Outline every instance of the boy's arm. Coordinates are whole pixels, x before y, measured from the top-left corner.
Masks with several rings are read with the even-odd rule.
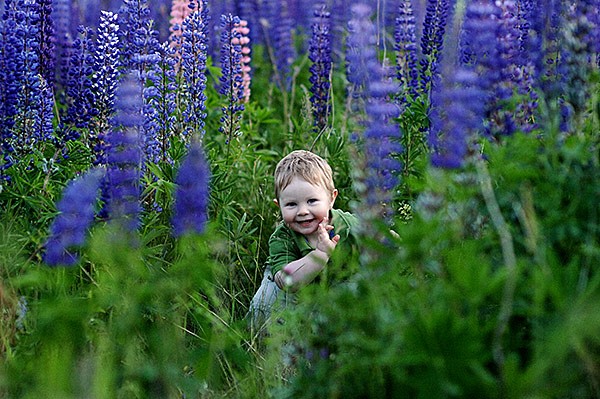
[[[339,234],[330,239],[328,231],[334,227],[327,224],[328,220],[324,220],[319,226],[319,234],[316,248],[305,256],[289,263],[282,269],[275,274],[274,279],[280,289],[287,289],[293,292],[297,291],[301,287],[309,283],[323,270],[327,263],[340,238]]]
[[[274,279],[280,289],[287,289],[293,292],[297,291],[301,287],[311,282],[324,268],[329,258],[328,254],[318,249],[315,249],[302,258],[291,262],[275,274]]]

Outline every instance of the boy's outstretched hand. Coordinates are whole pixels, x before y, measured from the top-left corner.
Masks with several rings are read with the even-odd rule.
[[[330,233],[334,228],[332,225],[328,224],[328,219],[324,218],[318,227],[318,239],[316,244],[315,249],[319,250],[325,253],[330,257],[332,253],[340,239],[340,236],[337,234],[330,238]]]

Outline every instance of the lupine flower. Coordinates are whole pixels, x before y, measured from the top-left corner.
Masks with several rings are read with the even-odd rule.
[[[210,169],[199,141],[195,140],[191,145],[188,153],[182,162],[175,180],[176,186],[174,210],[172,222],[175,236],[181,236],[188,233],[194,233],[198,234],[203,233],[208,217]]]
[[[468,4],[462,29],[462,46],[468,50],[462,52],[467,55],[455,72],[439,90],[434,91],[432,102],[431,127],[428,138],[429,144],[433,152],[431,161],[434,166],[444,168],[457,168],[462,166],[472,148],[472,144],[484,130],[483,120],[490,115],[490,105],[493,98],[494,90],[502,79],[506,63],[502,57],[496,40],[499,35],[501,11],[492,1],[476,1]]]
[[[226,15],[230,13],[234,14],[237,8],[232,2],[222,1],[214,1],[210,3],[210,14],[211,16],[207,21],[205,32],[207,39],[207,56],[211,57],[215,60],[219,59],[221,55],[220,48],[221,37],[220,20],[220,15]]]
[[[594,40],[596,26],[593,21],[593,13],[598,11],[596,2],[588,0],[575,3],[567,12],[562,31],[561,61],[564,65],[565,86],[564,84],[565,99],[573,108],[576,113],[580,113],[585,107],[590,94],[587,88],[592,67],[591,60],[595,53],[595,45]]]
[[[65,98],[66,110],[61,116],[61,122],[59,128],[62,141],[77,140],[80,136],[81,129],[87,129],[92,118],[97,114],[98,110],[94,107],[95,99],[92,80],[95,48],[92,38],[92,34],[90,29],[82,26],[78,29],[79,35],[73,42],[68,67],[67,80],[65,84]]]
[[[119,30],[120,34],[121,54],[126,68],[135,72],[141,83],[139,87],[144,101],[143,110],[144,123],[140,126],[142,130],[141,135],[144,141],[144,153],[147,160],[156,161],[159,155],[159,145],[157,141],[157,128],[155,124],[154,110],[151,104],[153,97],[153,88],[145,89],[146,82],[154,66],[161,60],[160,47],[157,38],[159,33],[154,28],[154,23],[150,17],[150,11],[147,0],[125,0],[119,12],[119,25],[127,28]]]
[[[138,228],[140,207],[140,184],[142,161],[140,129],[143,119],[141,114],[142,104],[141,89],[139,79],[130,73],[121,81],[116,97],[116,112],[112,122],[113,129],[108,137],[107,164],[107,191],[104,197],[106,202],[109,219],[121,224],[128,231],[133,231]]]
[[[219,93],[227,98],[227,105],[222,108],[223,115],[220,119],[221,124],[219,131],[226,134],[227,138],[227,144],[234,137],[240,134],[240,125],[241,113],[244,109],[243,101],[244,91],[242,73],[242,54],[240,41],[241,35],[237,28],[240,22],[239,17],[229,14],[221,16],[221,68],[222,74],[219,79],[220,83]]]
[[[293,23],[294,29],[300,32],[310,32],[312,27],[314,16],[314,8],[313,4],[318,7],[318,4],[311,2],[306,2],[302,0],[287,0],[285,3],[287,14],[290,19]]]
[[[50,236],[45,245],[44,262],[50,266],[69,266],[75,264],[78,260],[77,250],[84,245],[88,230],[94,219],[95,209],[100,182],[104,172],[100,169],[92,169],[69,183],[65,189],[61,201],[56,205],[59,213],[50,226]]]
[[[516,4],[511,0],[499,0],[482,14],[472,16],[479,19],[478,24],[485,24],[488,28],[489,34],[494,34],[495,36],[492,42],[476,40],[476,57],[478,69],[483,77],[490,77],[490,96],[488,101],[486,114],[487,124],[485,133],[487,137],[494,138],[513,134],[516,128],[514,115],[507,108],[507,103],[517,89],[517,82],[515,77],[520,74],[520,66],[524,62],[519,58],[521,54],[518,47],[518,43],[515,39],[519,33],[516,28],[517,22],[515,18]],[[478,30],[475,34],[485,34]],[[473,7],[469,6],[469,11]]]
[[[241,21],[245,21],[246,25],[244,26],[252,26],[253,30],[248,32],[250,40],[254,43],[261,43],[261,37],[260,32],[255,28],[259,26],[259,16],[258,5],[255,0],[238,0],[238,14],[240,17]]]
[[[145,73],[152,65],[158,61],[158,32],[154,27],[154,23],[150,17],[150,10],[148,4],[148,0],[125,0],[118,14],[119,27],[125,27],[119,30],[120,38],[120,53],[124,63],[127,68],[137,71],[140,79],[145,79]]]
[[[429,145],[432,150],[431,162],[434,167],[451,169],[461,167],[464,163],[469,151],[470,145],[476,138],[479,131],[483,129],[483,122],[485,107],[486,93],[479,86],[480,80],[471,66],[461,66],[455,73],[447,84],[440,90],[434,93],[431,118],[431,127],[428,138]]]
[[[169,38],[172,46],[176,48],[178,56],[182,41],[182,33],[183,25],[189,15],[195,12],[201,12],[204,4],[202,0],[198,1],[192,0],[173,0],[171,8],[170,19],[170,26],[169,30],[171,34]],[[205,35],[208,29],[206,23],[202,31]]]
[[[181,36],[181,26],[186,17],[191,14],[193,10],[190,6],[191,0],[173,0],[172,2],[170,16],[171,16],[170,23],[171,27],[170,28],[172,35]]]
[[[561,66],[559,63],[561,28],[561,21],[564,11],[563,1],[553,0],[544,5],[534,1],[529,16],[529,21],[532,28],[532,34],[529,35],[530,43],[528,50],[533,57],[534,54],[536,61],[536,82],[544,97],[548,99],[556,99],[562,94],[564,82],[562,78],[562,71],[558,70]]]
[[[92,89],[96,95],[95,100],[95,117],[90,132],[90,139],[92,144],[95,157],[94,164],[102,164],[105,162],[105,136],[111,127],[109,121],[114,111],[114,103],[115,93],[118,85],[119,67],[119,45],[117,20],[118,16],[112,12],[102,11],[98,30],[96,50],[94,54],[94,67],[93,84]]]
[[[365,91],[370,78],[369,73],[370,64],[377,62],[376,34],[374,25],[369,19],[371,12],[371,8],[361,2],[352,6],[352,19],[348,22],[349,35],[347,41],[347,52],[346,57],[347,79],[352,85],[350,89],[352,97],[359,98],[364,98]]]
[[[364,157],[364,164],[361,169],[365,172],[362,178],[363,189],[366,200],[366,209],[360,211],[368,217],[391,216],[390,205],[394,189],[398,183],[398,176],[401,166],[395,157],[402,150],[399,143],[400,133],[398,125],[391,120],[399,115],[399,108],[391,102],[390,96],[398,91],[397,85],[392,82],[387,70],[380,65],[375,51],[370,51],[369,48],[374,48],[375,38],[375,30],[373,24],[370,20],[371,12],[370,8],[363,4],[357,4],[352,7],[353,18],[350,25],[350,34],[348,41],[351,45],[352,56],[349,60],[348,70],[353,72],[353,78],[359,76],[360,80],[354,80],[365,86],[366,90],[363,94],[366,103],[367,125],[363,135],[362,146]],[[369,37],[356,37],[367,32],[371,33]],[[357,48],[357,43],[368,48]]]
[[[55,84],[56,92],[64,95],[64,91],[67,85],[69,68],[69,60],[71,56],[71,51],[74,34],[72,32],[72,27],[71,2],[68,0],[55,0],[54,5],[54,9],[52,15],[55,28],[55,51],[56,57],[55,70],[56,82]],[[64,97],[61,97],[61,103],[64,102]]]
[[[205,0],[202,3],[201,11],[192,13],[183,23],[182,41],[181,50],[181,71],[183,79],[182,99],[185,109],[183,110],[184,136],[189,137],[193,135],[200,137],[204,136],[204,120],[206,116],[205,108],[206,95],[204,92],[206,88],[207,36],[205,30],[209,17],[208,8]]]
[[[0,21],[0,50],[2,55],[0,58],[0,141],[1,147],[0,170],[0,182],[10,180],[10,176],[5,172],[14,162],[14,150],[13,143],[16,137],[13,129],[18,108],[18,99],[21,88],[22,72],[23,74],[22,61],[21,53],[19,50],[19,37],[17,34],[17,21],[15,16],[16,10],[12,0],[7,0],[5,4],[5,10]]]
[[[272,52],[274,59],[272,59],[275,76],[275,81],[278,85],[281,91],[287,91],[291,82],[290,76],[291,66],[296,56],[292,35],[293,30],[292,21],[286,9],[282,5],[280,1],[274,0],[265,0],[262,4],[262,12],[265,17],[261,20],[264,29],[266,33],[265,42]]]
[[[394,38],[395,42],[394,48],[396,52],[397,70],[397,77],[400,83],[401,90],[404,95],[399,99],[402,104],[407,101],[406,95],[410,95],[413,99],[417,96],[419,83],[418,80],[417,55],[416,28],[415,18],[412,9],[411,0],[402,0],[399,5],[398,12],[395,22]]]
[[[16,12],[15,17],[18,22],[17,27],[19,46],[17,54],[18,66],[23,72],[19,83],[21,87],[17,99],[17,110],[14,127],[16,135],[13,146],[17,152],[26,153],[31,151],[37,143],[51,140],[53,112],[53,107],[46,106],[53,101],[53,93],[47,84],[41,82],[45,79],[40,74],[40,8],[38,4],[23,1]]]
[[[236,29],[240,34],[240,41],[242,56],[241,60],[243,95],[243,102],[245,103],[249,102],[251,93],[251,65],[250,67],[251,57],[250,39],[249,35],[250,31],[248,27],[248,21],[241,19],[238,25],[236,25]]]
[[[347,0],[334,0],[331,9],[336,11],[331,15],[331,37],[332,59],[337,65],[344,59],[344,55],[341,49],[345,48],[343,44],[345,39],[349,20],[350,20],[350,9],[347,5]]]
[[[496,3],[501,11],[498,36],[500,55],[505,61],[504,70],[501,71],[500,84],[495,88],[493,96],[496,106],[493,112],[490,128],[492,134],[496,133],[504,135],[512,134],[517,125],[522,131],[530,131],[533,127],[533,112],[537,106],[537,96],[534,91],[533,72],[534,65],[524,51],[523,42],[520,38],[524,33],[519,6],[514,0],[504,0]],[[517,102],[517,107],[511,115],[506,107],[509,98]]]
[[[503,94],[508,98],[514,93],[518,96],[515,112],[510,118],[514,121],[514,125],[519,126],[521,131],[528,132],[534,129],[533,114],[537,106],[537,95],[534,89],[534,71],[535,65],[533,61],[525,50],[526,35],[530,33],[527,28],[528,24],[524,19],[524,11],[521,4],[511,0],[505,0],[498,3],[502,13],[499,39],[501,43],[502,55],[507,61],[504,77],[504,85],[508,87],[506,92],[498,93],[498,97]],[[501,132],[506,135],[512,133],[508,128]]]
[[[519,29],[520,22],[516,3],[511,0],[473,2],[468,5],[463,26],[462,37],[463,64],[473,68],[480,76],[478,87],[488,94],[486,100],[486,120],[485,135],[489,138],[497,139],[501,136],[511,135],[518,127],[525,132],[532,129],[532,113],[536,106],[536,97],[532,90],[533,62],[528,59],[523,49],[523,42],[518,39],[524,34],[523,28]],[[515,110],[507,108],[509,102],[516,102]]]
[[[146,101],[144,108],[145,155],[147,161],[155,163],[164,162],[172,164],[173,160],[169,154],[170,142],[175,133],[176,120],[174,115],[176,108],[176,81],[175,66],[177,62],[174,48],[167,41],[161,45],[159,54],[160,59],[149,72],[147,77],[151,83],[144,90],[144,97]]]
[[[420,61],[421,90],[429,95],[438,77],[438,65],[441,60],[441,57],[447,21],[452,11],[448,0],[427,0],[427,8],[423,25],[423,30],[421,38],[421,48],[422,58]]]
[[[330,85],[330,76],[332,67],[330,33],[330,13],[326,10],[325,6],[318,6],[314,12],[315,21],[312,26],[312,34],[309,46],[309,59],[313,62],[309,70],[311,74],[310,79],[311,85],[310,90],[312,94],[310,99],[312,104],[315,125],[315,129],[319,131],[326,127],[331,107],[329,99]]]
[[[15,11],[12,5],[14,0],[8,0],[0,22],[0,46],[2,57],[0,57],[0,100],[0,118],[0,129],[2,129],[2,137],[7,136],[12,128],[14,122],[13,118],[16,113],[18,93],[20,89],[19,85],[20,75],[23,71],[19,64],[21,57],[17,57],[19,45],[19,38],[17,35],[17,22],[15,18]]]
[[[39,32],[39,40],[40,44],[39,51],[39,72],[44,80],[45,80],[51,92],[54,92],[55,76],[55,33],[54,22],[51,16],[53,12],[53,0],[36,0],[38,9],[40,25]]]
[[[87,26],[93,29],[96,29],[100,20],[102,19],[102,12],[116,12],[117,10],[113,8],[109,7],[104,8],[98,7],[98,0],[79,0],[74,2],[74,6],[77,11],[75,14],[78,15],[79,21],[77,21],[79,25]]]
[[[39,129],[39,134],[43,141],[48,141],[53,139],[53,134],[54,128],[53,124],[55,103],[54,100],[54,94],[49,84],[40,76],[39,97],[39,119],[37,128]]]

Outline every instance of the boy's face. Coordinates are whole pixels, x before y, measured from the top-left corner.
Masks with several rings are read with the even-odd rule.
[[[281,191],[278,200],[275,200],[281,211],[284,222],[294,231],[307,236],[316,232],[319,224],[329,215],[329,211],[333,208],[334,201],[337,196],[337,189],[332,193],[318,185],[314,185],[301,178],[295,177],[286,188]]]

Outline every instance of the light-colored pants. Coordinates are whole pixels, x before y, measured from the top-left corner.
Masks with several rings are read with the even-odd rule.
[[[290,298],[288,293],[280,289],[274,281],[274,277],[269,268],[267,267],[260,285],[253,297],[250,303],[247,318],[252,330],[257,332],[264,329],[270,318],[273,311],[281,310],[287,303]]]

